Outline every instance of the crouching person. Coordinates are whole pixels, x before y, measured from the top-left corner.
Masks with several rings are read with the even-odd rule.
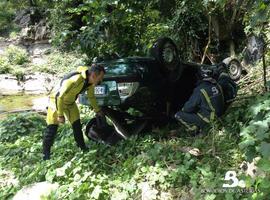
[[[89,101],[95,112],[102,115],[102,113],[97,103],[96,99],[94,95],[94,88],[98,83],[102,81],[105,73],[103,66],[99,65],[94,65],[90,68],[86,67],[79,67],[76,72],[72,72],[64,76],[59,85],[54,89],[52,93],[49,97],[49,103],[47,115],[47,127],[43,139],[43,159],[46,160],[50,159],[51,150],[57,130],[59,124],[64,123],[66,119],[72,124],[73,134],[74,132],[74,138],[79,148],[84,151],[87,150],[84,140],[83,136],[81,123],[80,121],[79,110],[76,104],[76,100],[79,94],[87,90]]]
[[[227,108],[230,104],[236,98],[237,92],[237,85],[230,77],[228,73],[228,70],[225,64],[221,63],[219,67],[218,68],[217,81],[218,83],[221,87],[223,91],[224,98],[225,110],[227,109]]]
[[[221,87],[213,77],[213,71],[206,69],[201,69],[201,79],[196,87],[193,92],[189,100],[185,104],[181,111],[177,112],[175,115],[175,119],[179,122],[185,127],[187,131],[193,133],[191,134],[196,134],[200,133],[203,128],[212,121],[213,121],[216,116],[218,117],[222,115],[224,111],[224,101],[223,92]]]

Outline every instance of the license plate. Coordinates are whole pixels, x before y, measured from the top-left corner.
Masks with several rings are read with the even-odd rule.
[[[105,86],[96,86],[95,89],[95,95],[105,95],[106,90]]]

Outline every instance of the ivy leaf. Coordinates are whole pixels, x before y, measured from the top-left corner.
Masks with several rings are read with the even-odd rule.
[[[259,150],[258,151],[264,156],[262,157],[269,158],[270,158],[270,143],[262,142],[260,146],[259,145]]]
[[[247,135],[245,139],[245,140],[240,143],[239,142],[239,147],[242,149],[247,148],[245,147],[251,146],[255,144],[255,138],[249,135]]]
[[[92,198],[94,199],[98,199],[100,194],[102,193],[102,189],[98,184],[94,189],[91,195]]]
[[[206,195],[205,199],[208,200],[213,200],[217,197],[216,196],[215,194],[209,194],[211,195]]]
[[[269,130],[268,125],[268,124],[266,120],[262,121],[259,121],[254,123],[255,126],[256,124],[257,128],[255,133],[257,138],[257,139],[262,140],[266,138],[268,138],[269,134],[268,131],[269,133],[268,128]]]
[[[46,174],[45,179],[46,177],[46,180],[52,183],[54,178],[56,175],[56,171],[54,170],[49,170]]]
[[[264,171],[269,172],[270,170],[270,160],[266,159],[260,159],[257,164],[258,167]]]

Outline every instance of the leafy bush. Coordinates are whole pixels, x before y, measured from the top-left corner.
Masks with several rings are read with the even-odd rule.
[[[28,56],[28,52],[27,54],[26,50],[16,46],[12,45],[10,45],[6,50],[6,56],[10,63],[16,65],[21,65],[29,61]]]
[[[242,160],[242,151],[238,146],[240,128],[247,119],[251,119],[250,114],[245,109],[250,107],[250,112],[268,110],[267,106],[258,108],[252,108],[253,100],[239,109],[231,108],[228,115],[223,119],[225,128],[221,127],[220,123],[215,125],[208,135],[196,137],[181,136],[181,138],[165,139],[168,130],[164,129],[159,133],[148,135],[132,137],[128,140],[121,142],[117,145],[109,147],[92,141],[86,141],[91,150],[83,154],[79,151],[75,144],[70,125],[64,125],[60,126],[53,149],[52,159],[47,162],[41,162],[41,137],[44,126],[44,120],[37,116],[30,114],[21,114],[20,118],[12,116],[2,122],[0,130],[1,134],[1,140],[6,142],[0,144],[0,169],[12,169],[11,173],[15,175],[21,185],[6,185],[0,189],[0,198],[4,199],[13,195],[23,186],[33,183],[46,180],[52,182],[60,183],[60,188],[50,196],[54,199],[138,199],[146,196],[150,199],[188,199],[263,199],[269,196],[269,175],[262,177],[257,177],[254,181],[248,177],[240,177],[247,183],[247,188],[252,187],[263,192],[245,193],[222,193],[204,192],[204,190],[221,189],[226,171],[231,170],[237,170]],[[180,150],[185,146],[201,149],[202,156],[193,156]],[[269,160],[263,158],[258,167],[269,173]],[[20,137],[14,136],[14,131],[20,131]],[[88,113],[87,108],[83,108],[84,113]],[[263,100],[269,99],[269,95],[266,95]],[[13,135],[8,139],[2,136]],[[19,123],[23,124],[13,129]],[[85,117],[81,121],[86,122]],[[237,120],[237,124],[231,122]],[[2,135],[3,129],[6,133]]]
[[[13,69],[12,69],[11,73],[16,76],[17,80],[19,81],[23,81],[24,80],[24,76],[26,72],[25,69],[19,66],[12,66]]]
[[[39,115],[34,113],[24,113],[22,114],[17,114],[8,116],[6,119],[0,121],[0,141],[3,142],[11,142],[15,141],[20,137],[31,134],[35,133],[44,129],[45,122],[43,118]]]
[[[81,2],[61,1],[56,2],[55,7],[51,13],[51,22],[53,26],[53,31],[55,35],[54,39],[54,43],[58,46],[65,44],[66,46],[77,49],[78,47],[91,58],[98,56],[106,56],[116,52],[123,56],[140,55],[147,53],[145,51],[149,45],[149,43],[161,36],[167,31],[168,27],[162,22],[165,22],[164,15],[170,15],[168,11],[172,8],[167,7],[172,1],[162,5],[162,3],[157,1],[137,1],[135,2],[130,0],[126,1],[101,1],[96,1]],[[162,6],[161,11],[157,10]],[[151,32],[149,34],[147,30]]]
[[[254,155],[260,155],[266,158],[266,159],[270,159],[270,132],[269,128],[270,122],[270,94],[268,93],[263,96],[258,97],[250,102],[251,106],[247,108],[245,118],[246,122],[246,126],[242,127],[240,135],[242,136],[243,140],[239,145],[246,153],[246,156],[250,162],[254,157]]]
[[[0,74],[5,74],[10,72],[11,70],[11,68],[6,57],[2,56],[0,58]]]
[[[11,27],[12,29],[12,22],[15,12],[14,8],[12,8],[11,3],[7,1],[1,1],[0,4],[0,34],[3,33],[7,32]]]
[[[84,65],[85,63],[84,58],[85,60],[84,56],[76,54],[77,53],[71,53],[56,51],[54,51],[45,57],[45,58],[47,61],[47,63],[42,65],[32,65],[31,68],[32,71],[44,72],[47,73],[56,74],[59,76],[60,76],[71,71],[73,71],[80,65]]]

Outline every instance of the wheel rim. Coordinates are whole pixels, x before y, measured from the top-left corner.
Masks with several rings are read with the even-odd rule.
[[[232,76],[237,76],[239,72],[239,68],[237,64],[235,63],[231,63],[231,65],[229,67],[229,71]]]

